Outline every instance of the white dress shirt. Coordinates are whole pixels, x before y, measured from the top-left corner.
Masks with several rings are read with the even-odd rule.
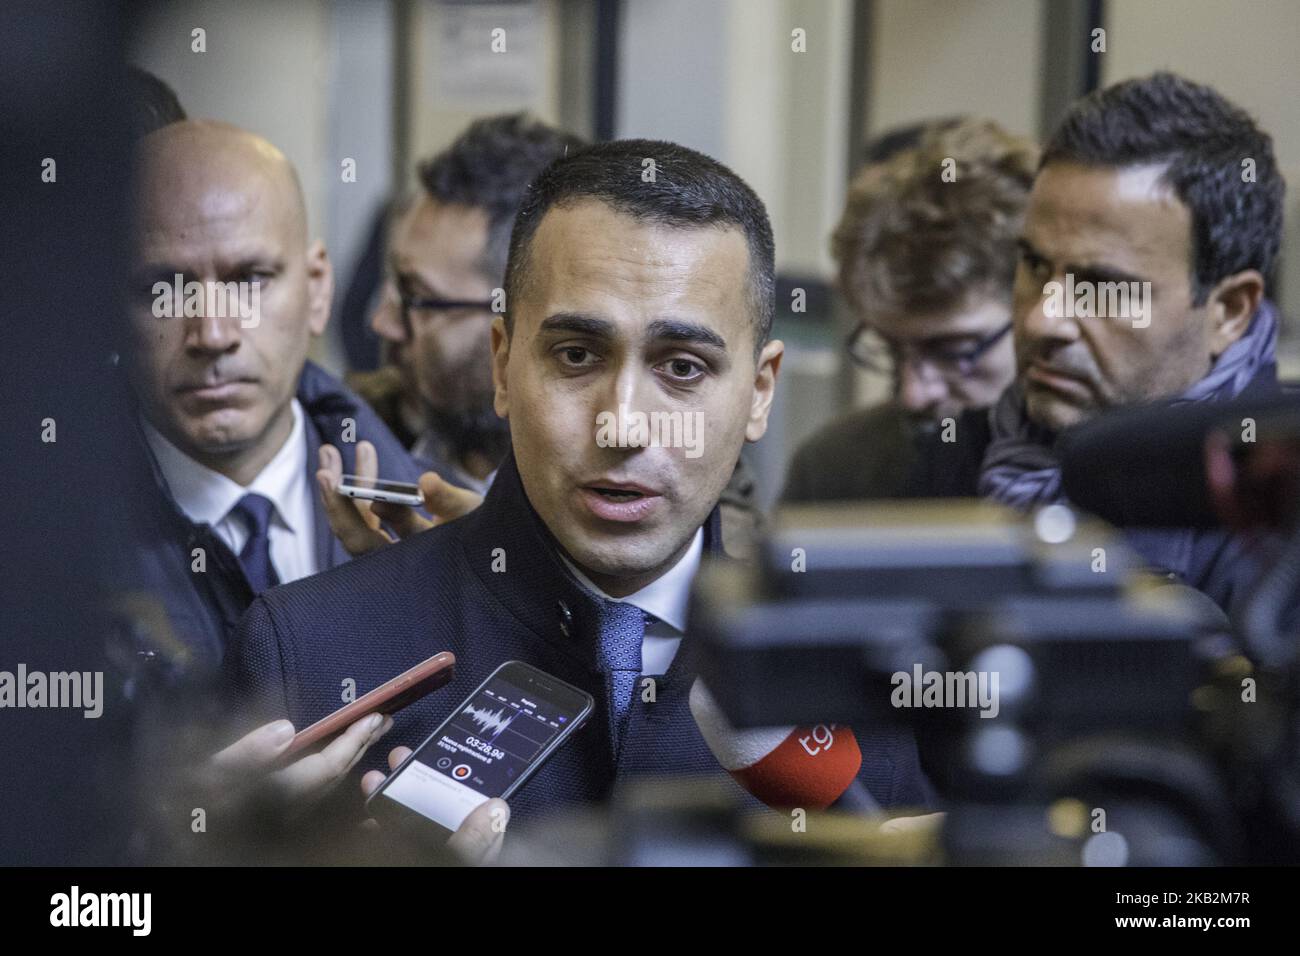
[[[696,533],[685,554],[672,568],[643,588],[621,599],[611,597],[594,584],[563,555],[564,562],[582,584],[606,600],[629,602],[654,617],[654,621],[647,623],[642,648],[642,675],[661,675],[667,672],[678,650],[685,628],[691,585],[700,565],[703,547],[703,531],[701,527]]]
[[[144,432],[175,500],[191,521],[208,524],[237,557],[251,532],[242,518],[230,512],[245,494],[255,492],[270,500],[275,506],[268,533],[271,559],[281,584],[317,573],[320,569],[316,546],[313,488],[307,474],[307,443],[304,412],[296,398],[292,401],[293,423],[290,435],[276,454],[247,487],[191,459],[148,423],[144,421]]]

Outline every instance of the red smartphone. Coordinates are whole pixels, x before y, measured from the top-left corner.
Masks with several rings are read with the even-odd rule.
[[[446,684],[454,673],[455,657],[452,652],[442,652],[427,659],[297,733],[281,759],[293,756],[343,731],[355,721],[373,713],[392,714],[413,703]]]

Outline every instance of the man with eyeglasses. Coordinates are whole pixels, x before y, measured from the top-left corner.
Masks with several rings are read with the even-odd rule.
[[[1016,240],[1038,157],[1034,145],[984,120],[958,120],[931,127],[914,146],[863,169],[850,187],[846,208],[832,240],[840,288],[859,320],[847,341],[848,355],[859,368],[888,379],[893,393],[887,403],[846,413],[819,430],[795,453],[787,478],[784,501],[973,495],[989,430],[987,412],[1016,374],[1011,332],[1011,294],[1017,255]]]
[[[434,471],[451,484],[483,494],[509,446],[508,425],[493,413],[490,332],[493,317],[504,309],[501,293],[511,226],[528,185],[553,161],[584,144],[582,140],[519,113],[477,119],[446,149],[419,165],[420,193],[397,220],[390,240],[388,276],[381,302],[371,320],[372,329],[386,342],[389,359],[399,372],[403,423],[415,439],[410,450],[423,469]],[[382,477],[387,463],[377,462]]]

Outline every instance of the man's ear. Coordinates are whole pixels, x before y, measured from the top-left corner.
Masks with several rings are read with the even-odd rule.
[[[306,261],[308,288],[309,316],[309,327],[313,336],[319,336],[324,333],[329,319],[334,288],[334,280],[332,266],[322,241],[317,240],[308,248]]]
[[[494,409],[499,418],[508,419],[508,384],[507,372],[510,344],[510,338],[505,327],[504,317],[498,314],[493,320],[490,333],[491,337],[492,366],[494,389]]]
[[[765,434],[776,387],[781,362],[784,352],[783,342],[773,339],[765,345],[759,355],[748,421],[746,425],[745,436],[747,442],[756,442]]]
[[[1220,280],[1206,299],[1207,321],[1210,326],[1211,357],[1216,359],[1246,332],[1264,294],[1265,283],[1262,274],[1255,270],[1244,270]]]

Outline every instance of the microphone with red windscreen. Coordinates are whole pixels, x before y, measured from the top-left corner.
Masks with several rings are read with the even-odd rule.
[[[882,812],[879,804],[857,777],[863,757],[852,728],[841,724],[820,724],[813,727],[794,727],[735,730],[700,680],[696,679],[689,696],[690,709],[711,752],[740,785],[767,806],[779,809],[845,810],[864,814]]]

